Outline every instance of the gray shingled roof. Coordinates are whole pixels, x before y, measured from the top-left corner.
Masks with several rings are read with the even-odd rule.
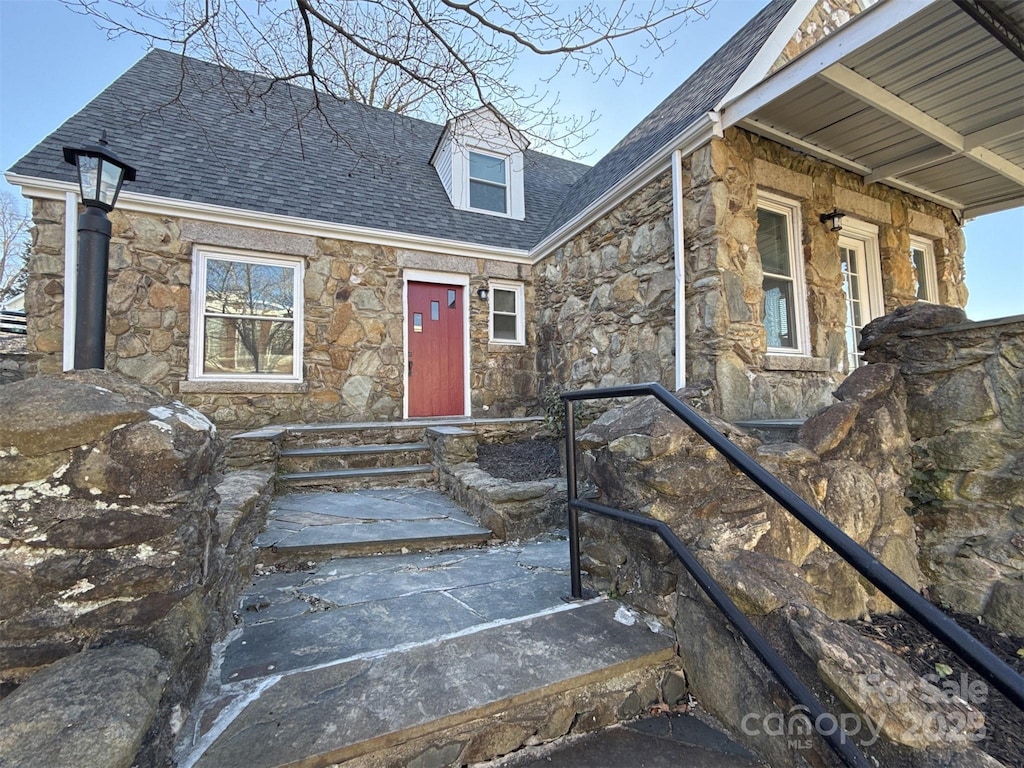
[[[296,86],[276,84],[263,99],[246,95],[268,83],[254,76],[154,49],[12,167],[14,174],[74,182],[74,169],[62,161],[62,146],[91,143],[106,129],[113,150],[139,170],[131,191],[168,198],[492,246],[528,249],[584,209],[720,101],[795,0],[774,0],[642,121],[593,168],[528,150],[525,159],[526,220],[520,221],[454,209],[429,160],[444,127],[350,102],[324,98],[321,113],[311,109],[311,91]]]
[[[266,82],[245,74],[156,49],[145,56],[78,113],[21,159],[11,170],[25,176],[74,181],[74,167],[63,163],[61,147],[94,142],[105,129],[112,149],[139,171],[130,191],[169,198],[493,246],[527,249],[533,245],[571,184],[588,169],[585,165],[529,151],[525,155],[526,220],[520,221],[454,209],[429,159],[444,127],[351,102],[323,98],[323,115],[311,109],[311,91],[277,83],[263,99],[247,97],[245,85],[266,86]]]
[[[576,183],[552,218],[544,235],[550,234],[581,212],[691,125],[698,119],[716,106],[738,79],[796,0],[773,0],[663,101]]]

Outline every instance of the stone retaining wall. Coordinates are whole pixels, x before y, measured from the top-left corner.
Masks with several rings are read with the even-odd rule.
[[[961,310],[924,305],[902,309],[866,327],[863,346],[867,360],[898,365],[907,387],[909,432],[913,440],[913,475],[909,491],[921,552],[921,563],[934,600],[962,612],[981,617],[994,628],[1024,636],[1024,316],[978,323],[966,322]]]
[[[508,541],[526,539],[563,526],[566,521],[566,478],[554,478],[524,482],[517,482],[493,476],[480,468],[476,462],[478,438],[474,432],[454,427],[441,427],[427,430],[427,440],[431,447],[434,465],[437,469],[440,487],[485,527],[489,528],[497,539]]]
[[[38,703],[36,676],[50,674],[47,665],[89,649],[115,645],[157,658],[162,675],[158,687],[149,664],[137,681],[154,709],[130,721],[143,730],[128,741],[145,746],[132,764],[147,768],[165,765],[181,710],[188,707],[205,676],[211,644],[228,626],[235,596],[252,572],[256,553],[251,544],[264,521],[274,473],[257,470],[221,472],[221,443],[213,425],[202,414],[122,376],[104,371],[83,371],[52,377],[41,376],[0,387],[0,562],[0,682],[5,689],[25,682],[28,691],[10,696],[12,707],[25,707],[38,721],[29,729],[0,701],[0,719],[13,740],[4,743],[4,752],[22,756],[25,767],[56,765],[34,747],[67,728],[67,702]],[[99,752],[94,765],[122,764],[113,752]],[[116,713],[119,702],[92,701],[101,719],[107,708]],[[128,748],[114,738],[110,750]],[[60,666],[70,674],[80,665]]]

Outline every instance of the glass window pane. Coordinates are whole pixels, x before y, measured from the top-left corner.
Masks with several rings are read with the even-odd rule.
[[[765,277],[763,284],[765,297],[764,316],[764,325],[767,335],[767,346],[778,348],[798,348],[794,325],[794,302],[792,282],[769,277]]]
[[[493,320],[493,324],[494,338],[501,340],[517,341],[516,317],[511,315],[494,315]]]
[[[506,194],[505,187],[471,180],[470,185],[470,206],[474,208],[504,213],[506,212]]]
[[[208,317],[205,324],[204,353],[203,369],[205,373],[258,374],[278,374],[291,375],[293,370],[293,323],[289,321],[265,320],[246,318],[230,318]]]
[[[115,195],[117,191],[117,184],[121,174],[120,169],[112,163],[104,161],[101,166],[101,171],[100,188],[99,192],[101,201],[108,205],[113,205]]]
[[[423,322],[423,317],[421,313],[413,313],[413,330],[416,334],[422,332]]]
[[[447,294],[448,308],[456,308],[456,291],[452,289],[448,289]]]
[[[757,214],[758,222],[757,245],[762,261],[762,268],[765,273],[788,277],[792,276],[787,225],[787,216],[758,208]]]
[[[494,157],[470,151],[470,178],[490,181],[504,186],[506,179],[504,158]]]
[[[222,314],[279,317],[292,317],[294,305],[294,268],[269,264],[257,264],[215,259],[207,259],[206,312]]]
[[[493,289],[493,307],[495,312],[512,313],[516,313],[516,295],[515,291],[499,289]]]
[[[81,192],[83,196],[91,199],[97,199],[98,158],[93,156],[79,155],[78,160],[79,177],[81,188]]]
[[[439,301],[430,301],[430,316],[432,321],[439,321]]]
[[[917,248],[912,248],[911,252],[913,264],[916,272],[916,298],[920,300],[931,301],[932,297],[929,294],[927,279],[928,273],[926,263],[927,254],[923,249]]]

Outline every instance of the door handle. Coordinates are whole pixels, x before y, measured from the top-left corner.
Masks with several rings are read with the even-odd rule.
[[[408,376],[411,377],[413,372],[413,362],[411,358],[408,361]]]

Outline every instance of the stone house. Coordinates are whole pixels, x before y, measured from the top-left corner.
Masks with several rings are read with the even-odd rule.
[[[179,397],[230,430],[286,422],[395,420],[434,416],[517,416],[537,413],[543,391],[654,380],[672,388],[701,383],[710,409],[727,419],[798,418],[816,412],[860,359],[856,339],[869,320],[911,302],[965,305],[963,220],[1024,202],[1024,6],[991,9],[936,0],[773,0],[592,168],[532,151],[524,137],[485,107],[439,126],[346,102],[327,102],[313,110],[308,90],[277,84],[259,102],[247,98],[252,76],[153,50],[15,165],[6,177],[32,199],[35,230],[26,301],[30,343],[45,373],[70,367],[74,301],[64,276],[75,270],[77,188],[60,148],[91,142],[105,129],[116,151],[139,170],[113,213],[106,366]]]

